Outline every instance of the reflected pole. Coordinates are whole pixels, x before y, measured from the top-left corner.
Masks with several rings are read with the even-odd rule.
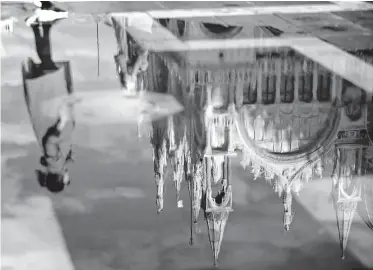
[[[97,50],[97,66],[98,78],[100,75],[100,55],[99,38],[99,23],[97,19],[96,20],[96,34]]]

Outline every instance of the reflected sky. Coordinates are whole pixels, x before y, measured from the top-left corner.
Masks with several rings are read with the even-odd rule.
[[[51,257],[65,269],[210,269],[214,260],[209,242],[214,233],[209,232],[205,219],[220,226],[218,217],[204,212],[230,211],[220,248],[219,269],[240,269],[249,265],[256,269],[347,269],[373,266],[371,255],[372,238],[371,221],[372,210],[371,153],[373,129],[371,125],[372,77],[368,73],[372,67],[370,10],[355,13],[348,12],[246,16],[200,16],[196,18],[184,18],[178,14],[171,18],[153,18],[148,26],[138,22],[148,14],[138,15],[128,30],[134,41],[149,49],[149,68],[137,77],[146,91],[171,95],[184,107],[183,111],[150,123],[142,123],[139,138],[138,125],[121,120],[102,122],[89,115],[79,118],[73,139],[77,157],[71,169],[72,183],[62,194],[49,194],[38,186],[34,173],[40,153],[25,104],[21,82],[21,63],[27,56],[36,59],[32,31],[22,23],[17,23],[13,33],[3,33],[2,81],[2,236],[4,243],[3,253],[10,266],[18,257],[31,264],[39,254],[44,254],[46,269]],[[70,61],[75,93],[121,91],[114,60],[117,47],[113,29],[104,23],[97,25],[86,19],[78,20],[77,16],[57,23],[52,31],[53,59]],[[343,264],[341,258],[335,209],[350,206],[358,201]],[[8,16],[24,17],[28,12],[6,6]],[[155,2],[147,9],[156,10],[162,5],[175,9],[174,2]],[[84,7],[67,2],[64,7],[79,14]],[[122,7],[120,3],[104,6],[110,12]],[[197,208],[201,208],[197,225],[192,224]],[[97,36],[99,40],[99,77],[97,62]],[[220,241],[219,228],[215,227],[216,244]],[[338,64],[325,65],[334,58],[341,60]],[[362,38],[358,48],[351,37]],[[102,119],[111,117],[102,107]],[[191,227],[194,245],[189,247]],[[178,208],[177,200],[183,200],[183,208]],[[353,63],[360,71],[351,73]],[[191,8],[204,8],[202,2]],[[351,197],[353,186],[359,191]],[[54,245],[59,251],[48,253]],[[22,233],[16,238],[12,237],[17,231]],[[340,228],[346,235],[348,228]],[[221,9],[222,4],[212,4]],[[343,217],[348,220],[348,210]]]

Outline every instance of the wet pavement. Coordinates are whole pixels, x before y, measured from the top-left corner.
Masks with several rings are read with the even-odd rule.
[[[2,33],[2,46],[5,52],[1,59],[2,187],[2,270],[45,269],[113,270],[119,269],[211,269],[213,259],[205,222],[201,212],[194,246],[189,246],[190,217],[188,188],[183,181],[180,195],[185,208],[177,208],[175,190],[170,170],[165,175],[164,211],[159,216],[156,212],[156,187],[154,179],[153,150],[145,125],[141,139],[137,135],[137,126],[120,120],[103,124],[88,114],[79,120],[73,138],[76,155],[76,161],[71,169],[72,183],[62,194],[50,194],[38,185],[34,171],[38,164],[40,153],[30,122],[23,94],[21,64],[26,57],[37,59],[32,33],[22,22],[31,6],[15,5],[7,4],[7,15],[20,18],[13,33]],[[334,209],[330,199],[332,165],[326,166],[323,177],[316,177],[308,182],[293,200],[294,218],[289,232],[284,233],[282,200],[262,175],[256,181],[250,167],[245,170],[241,167],[242,157],[239,153],[231,162],[231,176],[234,212],[229,215],[219,257],[219,269],[244,269],[249,266],[253,269],[360,269],[373,267],[372,254],[373,234],[356,212],[351,230],[345,259],[342,263]],[[171,118],[175,127],[176,141],[179,141],[185,123],[194,123],[196,133],[201,132],[206,140],[206,127],[203,118],[206,93],[196,86],[192,96],[190,84],[185,85],[176,79],[183,69],[174,69],[166,83],[163,75],[173,69],[164,59],[172,59],[181,66],[214,71],[226,68],[237,72],[251,68],[260,70],[256,64],[263,55],[263,48],[251,49],[225,49],[220,42],[215,50],[198,50],[172,53],[165,49],[161,52],[151,53],[150,67],[144,77],[148,91],[161,92],[168,91],[185,107],[185,111]],[[53,58],[71,61],[74,88],[77,93],[120,89],[113,59],[116,49],[116,42],[111,27],[99,24],[100,54],[100,73],[98,77],[96,24],[86,20],[68,19],[57,24],[52,33]],[[251,17],[246,21],[240,16],[212,17],[207,21],[201,15],[199,19],[184,19],[195,26],[199,22],[209,22],[244,25],[240,39],[277,38],[258,26],[272,25],[287,31],[288,36],[293,36],[300,29],[312,36],[321,37],[352,54],[358,44],[362,50],[372,49],[372,11],[317,14],[317,23],[298,23],[290,21],[290,15]],[[127,12],[149,10],[224,8],[233,8],[237,5],[251,7],[267,7],[275,4],[268,2],[186,2],[180,5],[175,2],[159,2],[93,3],[62,3],[69,11],[92,14],[119,11]],[[316,31],[328,23],[347,26],[345,33],[333,34]],[[191,41],[212,42],[211,36],[205,37],[199,32],[193,32],[186,41]],[[214,102],[228,103],[230,88],[222,88]],[[165,119],[152,124],[153,131],[157,129],[167,133],[170,123]],[[317,141],[315,133],[309,132],[310,137],[299,143],[299,149]],[[352,75],[345,71],[331,71],[331,76],[338,78]],[[308,59],[314,68],[319,61],[312,60],[310,51],[308,55],[299,55],[300,60]],[[286,151],[285,147],[262,143],[276,152]],[[365,68],[360,74],[372,67],[369,61],[361,61],[356,64]],[[225,66],[215,59],[222,50],[226,59]],[[373,77],[367,75],[360,87],[369,85]],[[280,130],[289,129],[289,121],[284,123],[276,127]],[[269,162],[268,166],[277,172],[278,168]],[[228,46],[236,42],[232,39],[227,39]],[[268,47],[271,54],[279,48]],[[316,128],[310,120],[308,129]],[[372,130],[371,125],[363,122],[368,130]],[[298,127],[293,122],[293,135]],[[314,5],[329,5],[315,1]],[[371,111],[364,119],[371,119]],[[256,21],[256,27],[247,25]],[[277,6],[289,4],[275,2]],[[251,138],[249,127],[246,135]],[[193,134],[194,130],[188,127],[188,131]],[[264,85],[265,79],[257,81]],[[171,58],[178,53],[180,58]],[[202,149],[203,144],[194,146]],[[261,111],[270,114],[271,110]],[[357,42],[358,38],[366,42]]]

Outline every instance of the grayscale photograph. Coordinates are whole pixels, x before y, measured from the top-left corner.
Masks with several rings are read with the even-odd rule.
[[[1,3],[1,270],[345,270],[373,269],[373,2],[367,1],[45,1],[8,1]]]

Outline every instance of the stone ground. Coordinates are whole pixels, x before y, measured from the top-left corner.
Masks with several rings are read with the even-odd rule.
[[[188,223],[189,217],[186,186],[182,192],[185,208],[177,210],[172,183],[167,183],[164,214],[156,216],[155,197],[155,185],[153,180],[151,150],[147,138],[136,139],[136,127],[119,124],[99,125],[79,123],[75,136],[77,148],[77,161],[72,170],[72,185],[62,194],[52,195],[39,188],[34,175],[34,171],[40,152],[36,144],[24,103],[20,81],[20,65],[22,60],[31,55],[35,57],[32,32],[20,23],[13,35],[2,34],[2,46],[6,53],[1,59],[2,69],[1,105],[2,145],[2,184],[1,188],[2,204],[2,270],[40,269],[70,270],[159,269],[211,269],[212,257],[206,233],[206,228],[202,218],[200,223],[202,234],[198,235],[194,247],[189,247]],[[333,208],[327,201],[330,184],[328,179],[315,180],[303,191],[294,203],[296,213],[291,232],[283,234],[281,201],[264,181],[252,181],[252,174],[242,169],[236,160],[233,172],[234,211],[231,215],[226,230],[220,257],[220,269],[245,269],[249,266],[253,269],[349,269],[373,266],[370,250],[373,245],[373,235],[361,222],[360,217],[355,217],[345,263],[341,264]],[[97,78],[96,53],[96,25],[89,23],[76,23],[66,20],[57,25],[52,35],[55,59],[71,59],[76,90],[107,89],[118,87],[112,58],[116,47],[110,27],[100,26],[101,52],[101,75]],[[92,12],[116,9],[136,10],[154,5],[154,9],[176,4],[168,2],[92,4],[71,4],[70,8]],[[8,8],[8,12],[21,17],[26,14],[20,4],[15,8]],[[207,3],[195,2],[191,7],[205,8]]]

